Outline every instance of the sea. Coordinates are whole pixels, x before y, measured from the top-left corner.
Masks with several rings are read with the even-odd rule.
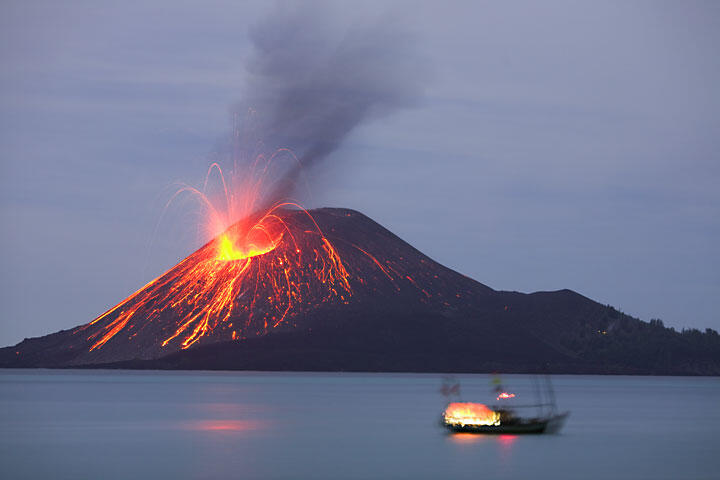
[[[505,375],[500,378],[504,389],[517,395],[510,400],[520,409],[555,397],[558,410],[571,412],[563,429],[556,435],[496,435],[450,434],[438,424],[441,414],[449,399],[497,404],[492,375],[457,375],[450,377],[433,374],[113,371],[93,370],[0,370],[0,479],[500,479],[720,479],[720,377],[576,376],[551,376],[552,391],[543,377]],[[441,393],[442,382],[460,385],[459,395],[447,397]]]

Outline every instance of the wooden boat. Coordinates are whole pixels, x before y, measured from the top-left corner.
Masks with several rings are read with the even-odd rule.
[[[568,418],[569,412],[551,415],[546,417],[523,418],[515,416],[510,410],[499,410],[500,418],[498,424],[466,423],[448,421],[444,415],[441,423],[452,432],[495,434],[528,434],[557,433],[562,427],[567,416]]]
[[[540,386],[536,382],[536,390],[540,403],[530,405],[510,407],[504,404],[489,407],[483,404],[471,402],[452,402],[447,405],[441,418],[441,424],[452,432],[457,432],[491,434],[530,434],[555,433],[560,430],[570,412],[558,413],[556,406],[554,392],[548,375],[546,381],[546,403],[542,403],[543,395],[540,390]],[[494,381],[498,402],[515,397],[515,394],[508,393],[502,387],[498,377]],[[538,414],[533,417],[522,417],[517,414],[517,409],[536,408]],[[459,397],[459,383],[451,387],[444,385],[442,391],[446,392],[451,391]]]

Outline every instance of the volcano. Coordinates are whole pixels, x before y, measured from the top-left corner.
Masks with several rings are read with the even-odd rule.
[[[280,209],[258,221],[237,223],[156,279],[87,324],[0,349],[0,367],[109,367],[128,368],[475,372],[502,371],[511,372],[703,374],[720,374],[720,340],[713,330],[676,332],[657,322],[645,323],[569,290],[528,294],[495,290],[439,264],[358,211],[324,207],[316,210]]]

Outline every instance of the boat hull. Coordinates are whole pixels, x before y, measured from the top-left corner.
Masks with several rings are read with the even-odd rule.
[[[552,416],[547,418],[507,424],[495,425],[480,425],[444,424],[451,432],[466,433],[497,434],[531,434],[556,433],[561,429],[568,414],[567,412],[562,414]]]

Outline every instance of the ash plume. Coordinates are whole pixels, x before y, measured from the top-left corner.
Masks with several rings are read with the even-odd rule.
[[[355,128],[367,121],[416,104],[421,96],[425,80],[425,65],[417,51],[414,37],[398,27],[398,18],[386,16],[379,21],[356,23],[345,29],[339,26],[328,5],[303,2],[291,5],[279,2],[273,13],[253,27],[249,34],[254,49],[247,64],[248,79],[242,103],[235,107],[238,115],[253,111],[258,135],[267,146],[274,148],[287,147],[294,151],[300,163],[285,172],[265,201],[271,203],[292,195],[299,176],[322,161],[338,148]]]

